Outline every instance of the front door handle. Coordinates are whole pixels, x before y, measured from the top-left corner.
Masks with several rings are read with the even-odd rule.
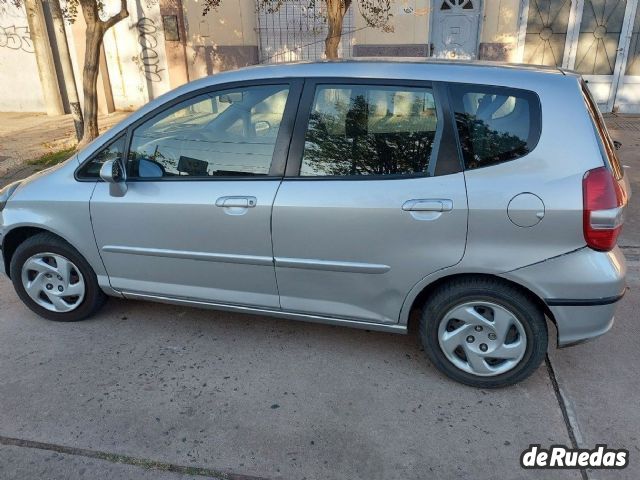
[[[257,201],[256,197],[252,196],[224,196],[218,198],[214,204],[218,207],[255,208]]]
[[[435,212],[447,212],[453,210],[453,201],[449,199],[413,199],[405,202],[402,206],[402,211],[412,211]]]

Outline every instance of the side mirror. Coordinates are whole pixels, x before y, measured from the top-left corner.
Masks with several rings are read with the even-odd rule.
[[[109,184],[109,191],[111,196],[118,197],[123,197],[127,190],[124,172],[119,160],[108,160],[102,165],[100,172],[100,176],[105,182]]]

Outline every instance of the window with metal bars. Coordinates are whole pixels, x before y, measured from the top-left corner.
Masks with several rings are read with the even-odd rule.
[[[278,10],[274,12],[268,12],[258,6],[257,24],[260,52],[260,63],[278,63],[302,60],[319,60],[324,58],[325,42],[328,30],[326,18],[326,7],[324,2],[316,2],[312,9],[306,2],[283,2]],[[344,17],[343,30],[339,50],[339,56],[343,58],[351,56],[354,25],[353,10],[352,6]]]

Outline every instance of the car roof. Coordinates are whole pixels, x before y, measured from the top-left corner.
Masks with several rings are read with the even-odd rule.
[[[335,75],[344,76],[359,76],[368,69],[373,73],[386,66],[396,69],[418,69],[435,73],[457,75],[466,70],[476,73],[487,72],[494,74],[517,71],[522,73],[551,75],[567,75],[566,71],[554,66],[549,66],[473,60],[453,60],[419,57],[359,57],[346,59],[307,61],[284,62],[275,64],[261,64],[244,67],[236,70],[218,73],[205,78],[234,74],[240,74],[249,79],[257,79],[275,76],[300,76],[307,77]]]
[[[201,88],[230,82],[285,78],[329,78],[333,77],[344,78],[406,80],[423,80],[470,83],[528,88],[539,87],[554,78],[559,79],[565,76],[573,77],[577,74],[554,67],[525,65],[483,61],[459,61],[425,58],[411,58],[362,57],[355,59],[331,60],[256,65],[214,74],[189,83],[169,93],[178,95]]]
[[[374,63],[413,64],[437,65],[443,67],[472,66],[480,68],[503,68],[545,72],[548,73],[563,73],[560,68],[553,66],[527,64],[496,61],[482,60],[449,59],[433,57],[398,57],[376,56],[363,56],[330,60],[296,61],[278,63],[277,66],[308,65],[315,64],[325,64]]]

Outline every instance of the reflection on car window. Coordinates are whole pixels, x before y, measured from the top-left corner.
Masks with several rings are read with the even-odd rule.
[[[268,175],[278,132],[288,94],[288,87],[284,85],[268,85],[229,90],[202,95],[185,101],[161,113],[134,130],[129,153],[128,169],[129,177],[137,178],[190,176],[195,177]]]
[[[325,85],[317,88],[305,138],[305,144],[300,176],[400,175],[425,173],[428,168],[434,141],[437,121],[434,98],[430,89],[422,88],[353,85]]]
[[[471,169],[495,164],[519,158],[529,153],[537,141],[539,134],[539,102],[532,92],[495,87],[484,87],[465,85],[454,85],[451,89],[456,121],[466,168]]]
[[[88,179],[95,179],[99,178],[100,169],[105,162],[111,160],[121,159],[123,155],[125,140],[125,136],[123,135],[109,144],[96,154],[94,156],[91,160],[83,165],[78,171],[77,178]]]

